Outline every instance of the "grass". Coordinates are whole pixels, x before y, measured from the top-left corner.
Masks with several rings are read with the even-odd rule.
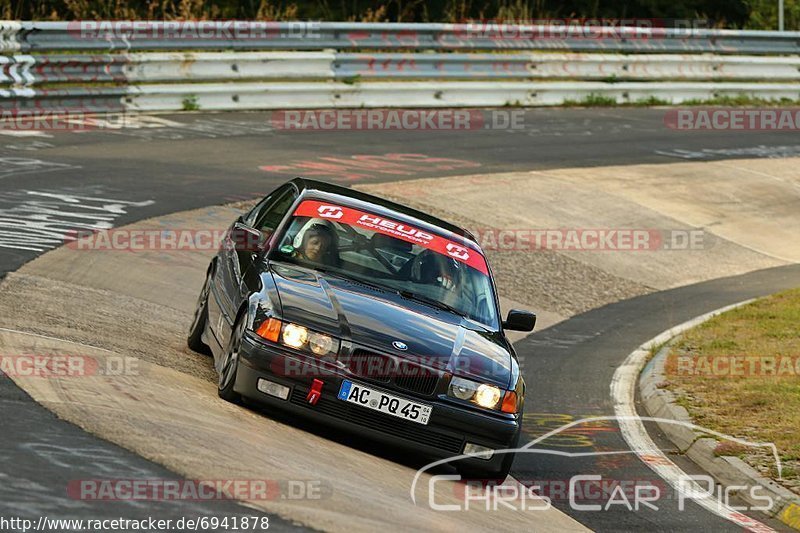
[[[690,106],[713,105],[718,106],[730,106],[789,105],[798,103],[798,101],[786,98],[776,99],[768,99],[756,97],[745,94],[740,94],[735,96],[725,95],[716,96],[710,99],[692,99],[684,101],[681,105]]]
[[[753,303],[719,316],[688,332],[672,346],[666,369],[671,389],[676,393],[680,405],[686,407],[696,424],[750,441],[771,442],[776,445],[785,464],[783,475],[790,487],[800,493],[800,346],[800,289],[795,289]],[[691,358],[694,370],[714,368],[700,365],[704,361],[730,361],[730,357],[741,358],[744,370],[731,375],[723,369],[720,373],[680,371],[676,357]],[[737,449],[733,455],[743,454],[745,459],[762,471],[775,476],[774,465],[763,455]],[[783,372],[759,371],[761,358],[792,363],[776,367]],[[727,445],[721,445],[719,450],[725,450]],[[755,371],[748,370],[754,365]]]
[[[609,97],[593,93],[588,95],[582,100],[565,99],[562,105],[565,107],[610,107],[619,105],[614,97]]]
[[[185,111],[195,111],[200,109],[197,99],[197,95],[188,95],[183,98],[182,103],[182,109]]]
[[[592,93],[582,100],[564,99],[562,106],[567,107],[638,107],[679,105],[683,107],[706,106],[723,106],[736,107],[759,106],[792,105],[800,104],[800,100],[794,100],[786,98],[778,99],[765,99],[744,94],[734,95],[722,95],[707,99],[694,99],[686,100],[677,105],[667,100],[654,96],[650,96],[642,100],[618,103],[614,97],[605,96],[600,94]]]
[[[648,350],[648,354],[647,361],[651,360],[664,348],[667,342],[662,342],[662,343],[651,345]]]

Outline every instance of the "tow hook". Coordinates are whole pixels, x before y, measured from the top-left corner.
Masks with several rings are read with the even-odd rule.
[[[307,395],[306,399],[312,406],[316,404],[321,396],[322,389],[324,382],[318,379],[314,379],[312,383],[311,387]]]

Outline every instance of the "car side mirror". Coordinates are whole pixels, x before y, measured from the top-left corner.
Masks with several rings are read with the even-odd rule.
[[[534,330],[536,322],[536,316],[533,312],[511,309],[508,314],[507,318],[503,323],[503,328],[508,330],[529,332]]]
[[[237,251],[243,252],[262,253],[268,250],[268,244],[269,240],[264,236],[262,232],[251,227],[241,222],[236,222],[230,232],[230,239],[233,244],[233,248]]]

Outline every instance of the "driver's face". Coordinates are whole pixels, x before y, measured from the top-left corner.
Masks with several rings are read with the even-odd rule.
[[[312,236],[307,240],[304,251],[304,255],[311,261],[320,262],[324,254],[328,247],[328,240],[319,236]]]

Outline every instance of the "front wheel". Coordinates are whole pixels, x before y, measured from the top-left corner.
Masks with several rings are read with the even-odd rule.
[[[241,397],[234,389],[238,367],[240,350],[245,331],[247,321],[246,316],[242,316],[235,324],[229,341],[224,353],[219,374],[218,393],[220,398],[233,403],[240,403]]]

